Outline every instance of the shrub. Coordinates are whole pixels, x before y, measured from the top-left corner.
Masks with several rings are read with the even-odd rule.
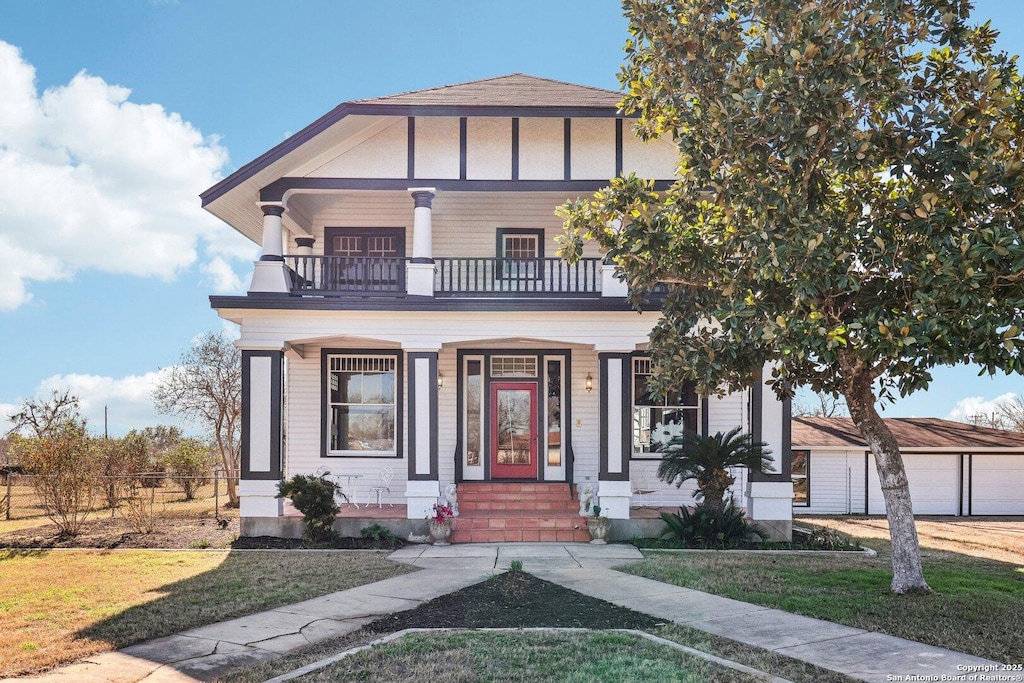
[[[156,526],[156,514],[154,496],[155,490],[151,487],[144,487],[140,480],[129,480],[122,499],[121,513],[135,532],[142,534],[150,534]]]
[[[803,540],[803,545],[809,549],[816,550],[840,551],[859,550],[862,548],[859,543],[839,533],[837,530],[829,528],[813,528],[806,536]],[[794,529],[794,540],[796,540],[799,532]]]
[[[171,472],[171,479],[182,488],[186,501],[194,500],[196,493],[200,487],[208,483],[212,460],[209,447],[198,439],[190,438],[184,438],[165,454],[164,462]]]
[[[690,547],[709,548],[723,548],[739,546],[743,543],[766,538],[767,534],[762,527],[745,519],[742,510],[736,507],[731,497],[720,510],[699,502],[692,511],[685,507],[680,507],[680,513],[661,513],[661,519],[667,524],[663,537],[667,536],[680,539]]]
[[[336,484],[322,477],[300,474],[278,483],[278,498],[288,497],[296,509],[303,514],[306,539],[317,542],[334,539],[333,522],[340,509],[335,500],[336,493],[341,493]]]
[[[149,461],[149,443],[139,432],[133,430],[121,439],[105,439],[97,441],[97,447],[103,467],[103,491],[106,497],[107,506],[113,508],[117,506],[120,500],[129,494],[135,476],[146,471]]]
[[[372,539],[377,547],[392,547],[397,544],[398,538],[390,529],[378,523],[372,525],[361,529],[360,533],[362,537]]]
[[[102,463],[95,451],[94,444],[86,433],[84,423],[70,420],[52,429],[46,436],[28,440],[24,452],[26,469],[34,475],[34,486],[48,518],[55,523],[62,535],[73,536],[77,534],[91,511],[94,498],[99,488],[99,476],[102,471]]]

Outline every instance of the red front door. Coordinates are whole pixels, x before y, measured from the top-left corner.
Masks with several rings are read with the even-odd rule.
[[[490,407],[491,461],[491,478],[536,479],[538,475],[537,452],[537,384],[533,382],[492,382]]]

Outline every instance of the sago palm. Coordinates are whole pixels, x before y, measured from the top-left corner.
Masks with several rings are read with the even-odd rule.
[[[696,498],[709,508],[719,510],[723,509],[725,493],[735,480],[728,468],[742,466],[754,471],[764,472],[773,460],[764,442],[755,442],[750,434],[742,434],[738,427],[726,433],[719,432],[711,436],[701,436],[688,432],[672,438],[662,449],[662,458],[657,474],[659,479],[678,488],[688,479],[695,479],[697,483]]]

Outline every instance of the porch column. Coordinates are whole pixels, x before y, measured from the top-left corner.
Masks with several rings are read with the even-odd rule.
[[[406,353],[408,381],[408,452],[407,515],[408,519],[423,519],[432,512],[432,507],[440,498],[438,456],[438,395],[437,376],[438,350],[410,350]]]
[[[630,353],[599,353],[600,438],[600,463],[598,497],[603,516],[615,519],[628,519],[632,494],[629,476],[629,468],[632,445],[631,432],[631,407],[630,403],[631,357]]]
[[[792,536],[792,507],[793,489],[791,477],[791,399],[779,400],[774,391],[764,383],[764,377],[771,374],[772,364],[766,364],[750,388],[750,430],[754,441],[766,442],[774,460],[771,472],[764,474],[750,471],[745,492],[747,516],[769,530],[772,540],[790,540]]]
[[[435,188],[409,188],[414,201],[414,216],[412,257],[407,269],[407,294],[412,295],[434,297],[434,262],[432,254],[432,201],[435,196]]]
[[[256,263],[249,293],[290,293],[288,272],[283,260],[282,216],[285,210],[283,205],[279,203],[260,204],[263,215],[262,255]]]
[[[601,267],[601,297],[628,297],[628,287],[626,283],[617,277],[615,265],[610,263],[603,263]]]
[[[257,518],[276,518],[282,514],[282,500],[275,498],[278,482],[282,476],[282,409],[284,352],[280,350],[249,350],[242,350],[242,411],[241,444],[240,513],[243,534],[259,523]]]
[[[315,238],[309,237],[300,237],[295,238],[296,250],[296,255],[303,256],[311,256],[313,253],[313,247],[315,243]]]

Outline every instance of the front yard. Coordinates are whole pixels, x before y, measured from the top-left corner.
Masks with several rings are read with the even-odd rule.
[[[0,632],[0,676],[9,676],[52,668],[96,652],[105,651],[222,620],[373,582],[413,570],[389,561],[380,553],[292,552],[216,552],[132,550],[13,550],[0,552],[0,615],[5,627]]]
[[[858,556],[793,556],[728,553],[696,553],[676,554],[645,552],[646,559],[623,569],[628,572],[661,581],[865,629],[873,630],[1008,663],[1024,662],[1024,642],[1019,633],[1021,616],[1024,612],[1024,554],[1015,551],[1014,540],[1024,528],[1019,522],[1004,529],[1002,536],[990,530],[987,537],[970,533],[956,541],[957,527],[937,522],[921,522],[925,576],[936,593],[928,596],[896,596],[887,591],[891,578],[889,541],[884,518],[863,526],[856,520],[814,520],[858,536],[879,553],[877,558]],[[931,550],[928,545],[940,543],[945,550]],[[871,535],[858,532],[865,527],[874,531]]]

